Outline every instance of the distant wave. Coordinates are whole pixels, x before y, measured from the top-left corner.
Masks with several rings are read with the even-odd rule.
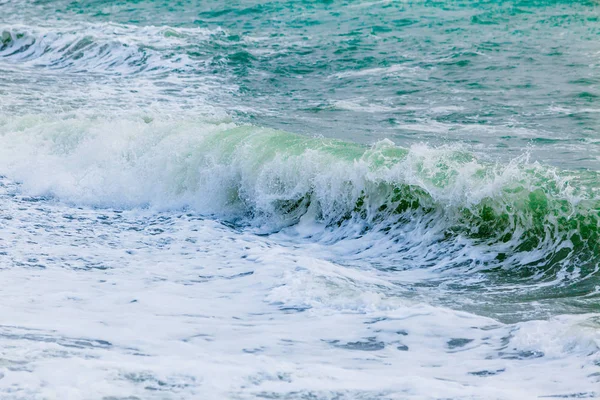
[[[67,69],[74,72],[118,73],[123,74],[152,73],[176,70],[181,71],[190,71],[196,69],[203,62],[199,59],[191,60],[187,52],[191,52],[215,35],[223,35],[223,30],[212,30],[197,28],[143,27],[106,23],[74,26],[45,28],[17,25],[6,27],[0,27],[0,58],[17,63],[27,63],[52,69]]]

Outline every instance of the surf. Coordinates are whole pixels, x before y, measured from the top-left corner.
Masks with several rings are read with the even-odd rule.
[[[321,244],[363,239],[364,248],[358,247],[356,259],[367,253],[373,241],[381,240],[389,244],[376,255],[381,268],[417,268],[436,260],[435,270],[453,269],[459,278],[459,271],[490,273],[507,284],[546,282],[558,287],[583,285],[582,295],[596,292],[589,279],[598,275],[599,225],[598,175],[590,171],[564,171],[528,160],[527,153],[505,164],[479,155],[464,146],[429,146],[424,143],[403,148],[386,139],[369,146],[331,139],[298,135],[278,130],[218,121],[134,116],[125,119],[75,117],[55,118],[27,116],[0,121],[0,173],[20,182],[26,194],[52,197],[70,204],[122,209],[147,208],[159,211],[182,209],[265,233],[297,230],[308,224],[314,227],[305,236]]]

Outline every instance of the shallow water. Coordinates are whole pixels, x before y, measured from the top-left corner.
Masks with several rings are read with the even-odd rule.
[[[0,327],[0,394],[7,399],[188,399],[193,398],[366,399],[499,399],[600,397],[600,211],[598,161],[600,23],[597,2],[529,1],[499,2],[371,2],[273,2],[244,0],[235,2],[87,1],[0,1],[0,267],[3,322]]]

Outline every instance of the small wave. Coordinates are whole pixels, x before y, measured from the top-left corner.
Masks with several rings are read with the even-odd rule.
[[[353,71],[346,71],[334,74],[332,77],[340,79],[348,78],[352,78],[366,76],[375,76],[396,75],[412,77],[416,76],[423,71],[418,67],[411,67],[400,65],[393,65],[386,68],[369,68]]]
[[[194,49],[214,36],[222,34],[221,30],[212,31],[198,28],[142,27],[106,23],[104,24],[90,24],[77,26],[44,28],[17,25],[6,27],[0,27],[0,58],[15,63],[28,64],[53,69],[66,69],[76,72],[116,73],[129,74],[142,72],[187,71],[198,67],[198,60],[192,61],[187,51],[194,53]]]

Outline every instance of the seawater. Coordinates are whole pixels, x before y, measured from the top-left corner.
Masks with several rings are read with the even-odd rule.
[[[596,1],[228,1],[0,1],[0,342],[0,397],[4,399],[477,399],[600,398],[600,141],[600,7]]]

